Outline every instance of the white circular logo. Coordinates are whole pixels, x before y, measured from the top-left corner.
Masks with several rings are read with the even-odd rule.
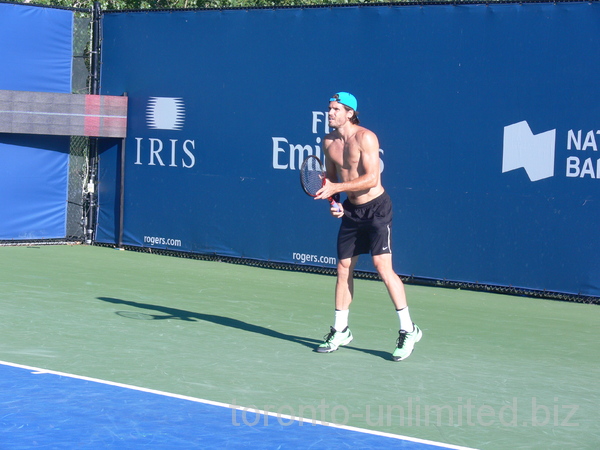
[[[147,124],[149,129],[174,130],[179,130],[183,127],[185,116],[185,110],[182,98],[164,97],[151,97],[148,102],[147,111]]]

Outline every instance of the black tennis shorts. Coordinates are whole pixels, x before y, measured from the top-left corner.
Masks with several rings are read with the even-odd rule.
[[[392,202],[388,194],[385,192],[376,198],[362,205],[354,205],[347,199],[343,202],[344,212],[338,235],[337,247],[338,259],[344,259],[363,254],[371,253],[373,255],[391,253]]]

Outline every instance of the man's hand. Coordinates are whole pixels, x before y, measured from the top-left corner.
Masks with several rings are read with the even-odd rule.
[[[340,192],[336,188],[337,183],[332,182],[326,178],[325,181],[325,185],[316,193],[315,200],[324,199],[328,200]],[[331,206],[331,214],[337,218],[341,218],[344,214],[344,210],[341,203],[335,202]]]
[[[339,219],[343,217],[344,215],[344,209],[341,202],[336,202],[333,206],[332,204],[330,211],[332,215],[333,216]]]
[[[335,189],[335,183],[332,183],[329,179],[325,178],[325,183],[323,187],[317,191],[315,198],[316,199],[328,199],[339,192],[339,191]]]

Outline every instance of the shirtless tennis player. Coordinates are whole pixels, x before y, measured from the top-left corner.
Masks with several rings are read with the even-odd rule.
[[[348,325],[349,308],[353,298],[353,272],[360,254],[371,253],[374,265],[385,285],[398,314],[400,325],[399,336],[392,356],[395,361],[405,360],[412,352],[415,345],[422,337],[422,331],[411,321],[403,282],[393,269],[391,240],[392,202],[381,183],[378,137],[373,132],[359,125],[357,114],[357,100],[351,93],[340,92],[330,98],[328,118],[329,127],[333,130],[324,139],[324,147],[327,178],[325,185],[318,191],[316,199],[325,199],[345,191],[347,197],[339,211],[331,208],[331,214],[341,220],[337,243],[338,258],[335,297],[335,321],[324,341],[316,350],[321,353],[328,353],[350,343],[353,337]]]

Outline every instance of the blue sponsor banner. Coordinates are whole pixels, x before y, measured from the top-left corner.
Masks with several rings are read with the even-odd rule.
[[[595,217],[599,217],[598,88],[594,79],[599,70],[598,3],[387,6],[306,9],[112,13],[103,17],[102,94],[130,96],[125,178],[125,244],[334,267],[338,221],[329,216],[327,202],[310,200],[299,187],[298,170],[304,155],[320,153],[329,96],[340,90],[356,94],[362,124],[379,135],[383,183],[394,201],[394,261],[397,272],[412,276],[600,296],[600,267],[596,262],[600,244],[594,239]],[[114,219],[101,220],[96,238],[102,242],[116,242]],[[373,270],[368,257],[363,257],[358,269]]]
[[[66,234],[66,219],[68,188],[69,137],[46,137],[27,135],[0,134],[0,240],[24,239],[64,238]],[[0,89],[30,91],[65,93],[71,92],[72,38],[73,12],[69,11],[14,4],[0,4],[0,59],[3,68],[0,72]]]

